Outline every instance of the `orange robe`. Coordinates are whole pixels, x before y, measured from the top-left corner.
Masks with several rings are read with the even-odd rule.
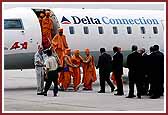
[[[72,74],[73,78],[74,91],[77,91],[79,87],[81,79],[80,70],[81,59],[79,57],[73,56],[72,55],[71,61],[72,59],[72,63],[80,67],[74,68],[73,69],[73,76]]]
[[[53,22],[51,18],[47,18],[45,16],[42,20],[42,44],[45,49],[50,47],[52,38],[53,23]]]
[[[67,44],[65,35],[60,36],[59,34],[56,34],[52,40],[52,47],[54,48],[60,59],[62,61],[64,54],[65,49],[68,48],[68,44]]]
[[[70,56],[66,55],[63,57],[63,63],[64,67],[63,65],[64,68],[68,68],[68,70],[64,69],[62,73],[62,80],[59,82],[61,82],[64,89],[65,90],[68,88],[71,82],[71,76],[73,72],[73,71],[72,67],[70,67],[65,63],[68,63],[72,65],[71,59]],[[66,60],[68,62],[65,62],[65,58]]]
[[[114,73],[112,71],[111,79],[116,86],[116,81]]]
[[[97,80],[95,67],[93,55],[92,57],[91,55],[87,57],[86,58],[85,60],[90,62],[86,63],[84,63],[82,64],[83,70],[83,78],[82,83],[84,83],[84,89],[91,90],[92,90],[92,83],[96,81]]]

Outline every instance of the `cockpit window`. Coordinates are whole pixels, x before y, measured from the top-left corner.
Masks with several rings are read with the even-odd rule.
[[[23,30],[24,28],[22,22],[22,20],[20,19],[4,19],[4,29],[16,29]]]

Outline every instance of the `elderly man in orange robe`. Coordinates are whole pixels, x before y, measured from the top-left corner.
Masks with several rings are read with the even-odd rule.
[[[75,50],[74,53],[74,54],[71,59],[72,63],[78,67],[74,68],[73,69],[73,79],[74,91],[76,91],[80,88],[79,87],[81,80],[80,70],[80,66],[82,61],[82,57],[79,55],[80,51],[79,50]]]
[[[50,17],[50,11],[46,11],[45,13],[46,15],[42,20],[42,44],[44,49],[46,49],[50,47],[51,45],[52,36],[53,26],[53,22],[51,18]]]
[[[85,51],[86,56],[83,61],[82,68],[83,66],[83,78],[82,82],[84,83],[84,87],[83,90],[92,90],[92,83],[96,81],[97,80],[95,66],[94,61],[94,57],[90,55],[90,52],[88,48],[86,48]]]
[[[70,50],[69,48],[65,50],[65,55],[63,57],[63,66],[64,70],[63,68],[62,76],[63,76],[61,81],[63,89],[65,90],[63,91],[67,90],[67,89],[69,86],[71,82],[71,76],[73,72],[73,68],[78,67],[76,66],[72,63],[70,55],[71,49]]]
[[[62,61],[65,51],[66,48],[67,50],[68,46],[65,35],[63,35],[63,29],[61,28],[58,30],[59,34],[56,34],[52,40],[52,47],[54,48],[60,59]]]

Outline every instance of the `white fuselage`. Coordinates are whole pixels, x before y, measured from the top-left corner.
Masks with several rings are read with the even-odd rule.
[[[144,48],[148,50],[151,45],[158,44],[163,52],[164,50],[164,33],[165,13],[162,11],[157,11],[135,10],[123,10],[101,9],[62,9],[54,8],[50,9],[55,17],[55,21],[57,26],[63,28],[69,46],[72,50],[77,49],[83,52],[85,48],[89,48],[93,52],[98,52],[101,47],[105,47],[108,51],[112,51],[113,46],[118,46],[122,48],[122,51],[126,51],[131,50],[131,45],[136,45],[140,48]],[[32,58],[29,60],[28,58],[27,60],[32,61],[33,57],[31,56],[37,51],[37,47],[42,41],[42,37],[40,25],[38,19],[36,15],[31,8],[14,8],[3,12],[3,19],[10,22],[9,19],[13,20],[17,19],[21,20],[23,28],[21,29],[4,29],[4,54],[7,59],[4,58],[6,69],[12,62],[12,66],[8,68],[14,68],[14,64],[20,63],[21,68],[26,68],[24,62],[20,62],[19,56],[17,56],[21,54],[23,58],[25,53],[25,55],[32,54],[26,57]],[[6,60],[10,60],[10,56],[8,55],[12,55],[16,57],[17,63],[10,61],[10,63]],[[20,47],[11,48],[15,43]],[[28,46],[22,48],[24,42]]]

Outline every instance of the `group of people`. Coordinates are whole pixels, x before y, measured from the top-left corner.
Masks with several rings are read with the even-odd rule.
[[[96,81],[97,80],[96,73],[93,56],[90,55],[90,52],[88,48],[85,49],[85,52],[86,56],[84,57],[80,56],[80,51],[78,50],[74,50],[72,57],[71,54],[71,49],[68,48],[67,47],[61,61],[55,50],[49,49],[46,50],[46,56],[43,52],[42,49],[43,48],[39,46],[37,53],[35,55],[35,65],[37,80],[37,95],[43,95],[47,96],[47,93],[53,81],[54,85],[54,88],[53,93],[54,91],[54,96],[57,96],[58,90],[58,85],[61,89],[62,90],[67,90],[67,89],[71,83],[71,78],[73,78],[73,87],[74,91],[77,91],[79,88],[80,83],[81,85],[81,72],[80,68],[82,65],[83,73],[83,77],[82,81],[83,85],[83,90],[92,90],[92,83]],[[45,88],[44,85],[44,79],[46,79]],[[61,68],[59,71],[58,68]]]
[[[71,82],[71,77],[73,77],[74,91],[76,91],[79,89],[80,81],[81,81],[80,66],[82,66],[83,70],[83,76],[84,76],[82,81],[84,84],[84,90],[92,90],[92,82],[96,81],[96,73],[93,56],[90,55],[90,52],[88,48],[85,49],[86,56],[84,57],[83,57],[79,55],[80,51],[78,49],[74,50],[72,57],[71,54],[71,50],[68,46],[65,35],[63,35],[63,29],[61,28],[58,29],[58,34],[57,34],[52,38],[51,33],[52,35],[53,27],[53,23],[51,18],[50,17],[50,11],[46,11],[45,14],[41,13],[39,17],[39,21],[41,26],[42,36],[42,46],[39,46],[37,52],[34,57],[36,61],[34,61],[37,77],[37,94],[40,95],[47,95],[48,90],[51,85],[52,81],[54,82],[54,96],[56,96],[58,91],[58,85],[60,86],[61,90],[67,90]],[[44,75],[46,80],[45,89],[44,87]],[[46,52],[45,54],[43,53]]]
[[[52,38],[51,34],[53,29],[53,23],[50,17],[50,12],[46,10],[45,15],[40,15],[39,20],[41,26],[42,36],[42,46],[39,46],[37,52],[34,57],[35,59],[34,61],[37,79],[37,95],[42,95],[47,96],[47,93],[53,81],[54,84],[54,96],[57,96],[58,90],[58,85],[64,92],[68,88],[71,83],[71,78],[73,78],[73,87],[74,91],[78,90],[81,83],[81,79],[80,66],[83,70],[83,77],[82,81],[83,85],[83,90],[92,90],[92,83],[97,80],[95,67],[98,69],[99,67],[100,83],[100,91],[97,93],[105,93],[105,83],[106,81],[111,88],[111,92],[115,91],[115,87],[110,79],[110,75],[111,71],[113,80],[115,80],[117,87],[117,93],[113,95],[124,95],[122,78],[123,72],[123,55],[120,47],[113,47],[114,54],[112,57],[106,52],[105,48],[100,48],[100,54],[97,66],[94,65],[94,58],[87,47],[85,50],[86,57],[82,57],[79,50],[77,49],[73,51],[73,55],[71,55],[71,50],[68,46],[65,35],[63,35],[63,29],[61,28],[58,29],[58,33]],[[164,78],[164,55],[159,50],[159,46],[155,45],[150,48],[150,53],[151,54],[147,55],[144,48],[139,51],[137,46],[133,45],[132,48],[132,53],[128,55],[127,60],[127,66],[129,70],[129,75],[128,73],[129,81],[129,93],[127,98],[131,98],[135,97],[134,92],[134,84],[136,84],[137,92],[137,96],[139,99],[143,95],[150,95],[152,99],[158,98],[163,95],[164,87],[163,88]],[[44,88],[44,78],[46,82]]]
[[[127,97],[125,98],[131,98],[136,97],[134,94],[134,84],[136,84],[137,92],[137,98],[141,98],[142,95],[146,95],[150,96],[151,99],[156,99],[161,97],[159,96],[163,96],[164,90],[164,55],[163,53],[159,51],[159,47],[160,46],[156,45],[150,47],[150,54],[146,53],[144,48],[138,50],[138,46],[134,45],[132,47],[132,53],[127,56],[127,61],[126,65],[129,70],[128,76],[129,80],[129,93]],[[110,79],[110,74],[112,71],[112,79],[116,81],[117,89],[116,88],[117,93],[113,95],[124,95],[123,88],[122,76],[123,74],[123,56],[121,52],[121,48],[117,47],[113,47],[113,49],[114,53],[112,59],[110,55],[106,53],[105,48],[100,48],[100,52],[101,54],[99,57],[98,64],[95,68],[99,68],[100,82],[100,91],[97,93],[105,93],[105,80],[111,88],[111,92],[113,92],[115,88],[113,84]]]
[[[150,53],[148,56],[145,52],[145,50],[143,47],[138,53],[138,47],[134,45],[132,47],[132,53],[128,55],[127,60],[127,66],[129,70],[128,76],[129,78],[129,94],[127,97],[127,98],[131,98],[135,97],[134,92],[134,84],[136,84],[137,92],[137,97],[140,98],[141,98],[142,95],[149,95],[151,99],[161,98],[159,97],[162,96],[163,96],[164,90],[164,55],[163,53],[159,51],[159,46],[157,45],[151,46],[150,49]],[[150,85],[150,89],[149,87]]]

